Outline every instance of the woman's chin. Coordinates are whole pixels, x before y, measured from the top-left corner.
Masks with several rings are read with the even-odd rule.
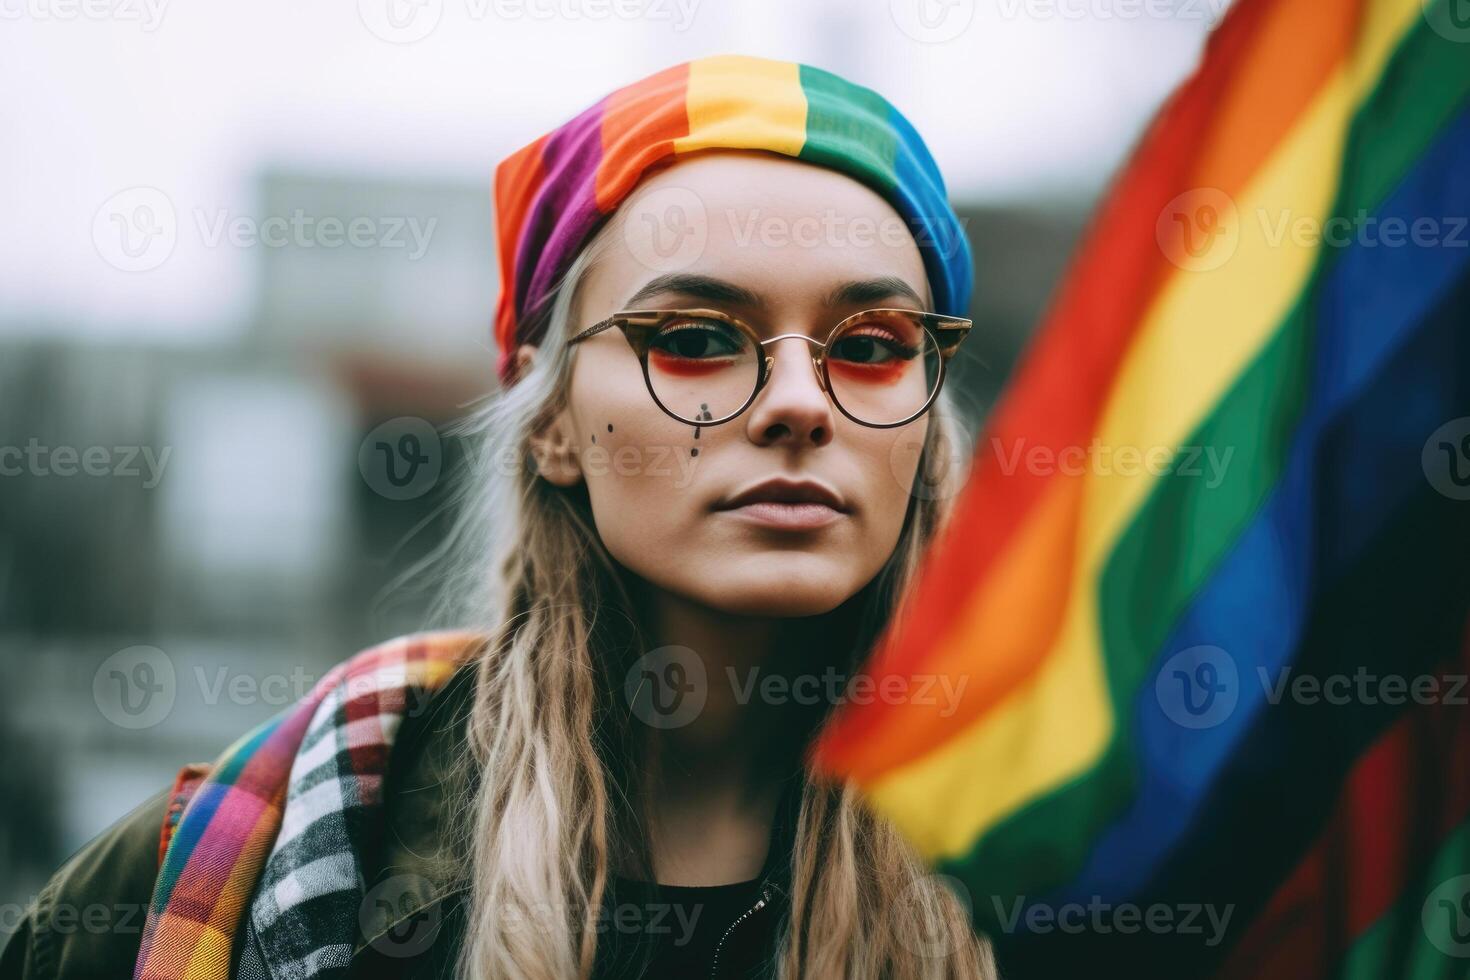
[[[814,581],[806,577],[784,580],[777,575],[743,587],[739,584],[728,584],[719,595],[710,598],[710,604],[730,614],[756,617],[791,618],[821,615],[832,611],[853,595],[857,587],[847,590],[830,581]]]

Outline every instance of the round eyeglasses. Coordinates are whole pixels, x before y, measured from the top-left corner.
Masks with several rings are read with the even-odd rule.
[[[619,328],[640,360],[645,381],[655,404],[675,419],[694,426],[718,425],[743,413],[769,379],[774,358],[764,350],[776,341],[796,337],[813,346],[812,361],[820,384],[843,415],[865,426],[884,428],[906,425],[927,411],[939,393],[948,361],[973,325],[970,319],[904,309],[870,309],[848,316],[835,325],[825,341],[793,332],[761,340],[752,327],[728,313],[709,309],[622,311],[589,327],[567,341],[572,345],[613,327]]]

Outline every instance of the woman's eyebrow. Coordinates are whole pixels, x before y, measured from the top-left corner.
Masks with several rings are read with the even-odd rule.
[[[675,292],[696,297],[707,302],[744,306],[755,309],[765,309],[765,300],[759,294],[729,281],[706,275],[686,273],[670,273],[654,277],[631,296],[624,304],[628,309],[653,296],[668,292]],[[840,284],[829,293],[826,302],[831,307],[872,303],[893,296],[902,296],[921,308],[925,305],[921,295],[908,283],[898,276],[882,276],[869,279],[853,280]]]
[[[875,302],[895,295],[905,297],[922,309],[925,305],[924,301],[913,287],[900,277],[894,276],[885,276],[869,279],[849,281],[838,286],[830,294],[827,301],[829,306],[857,305]]]
[[[626,301],[625,306],[631,308],[643,300],[660,293],[675,292],[694,296],[706,301],[762,309],[765,305],[763,298],[750,290],[727,281],[710,276],[685,273],[671,273],[655,277],[639,289]]]

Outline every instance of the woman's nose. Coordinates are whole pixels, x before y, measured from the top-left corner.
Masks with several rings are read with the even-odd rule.
[[[772,358],[766,382],[749,411],[747,424],[752,441],[764,445],[785,441],[803,444],[824,445],[832,440],[835,417],[834,410],[812,356],[810,343],[800,337],[788,337],[767,345],[765,355]]]

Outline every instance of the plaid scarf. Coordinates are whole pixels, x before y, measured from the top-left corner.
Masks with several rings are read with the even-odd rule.
[[[415,697],[438,690],[484,640],[477,633],[441,632],[400,638],[362,652],[330,671],[303,700],[255,729],[226,750],[212,767],[189,766],[179,775],[162,836],[160,866],[135,969],[135,980],[226,980],[248,901],[252,923],[277,980],[344,974],[354,947],[363,888],[359,854],[372,843],[380,826],[383,781],[393,740]]]

